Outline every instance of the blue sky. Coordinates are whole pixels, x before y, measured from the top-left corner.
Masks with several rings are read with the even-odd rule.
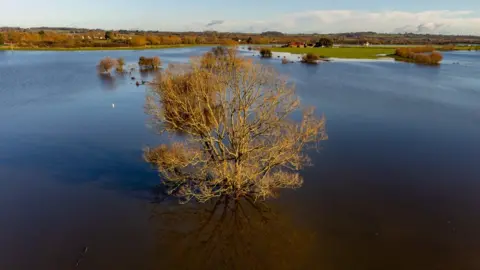
[[[0,26],[19,26],[23,27],[40,26],[58,26],[118,29],[143,29],[185,31],[189,30],[248,31],[259,32],[267,30],[275,30],[285,32],[316,32],[320,33],[358,31],[400,32],[480,34],[480,0],[436,0],[435,2],[422,0],[379,1],[375,0],[344,0],[330,1],[308,0],[253,0],[233,1],[211,0],[181,1],[147,0],[139,1],[121,0],[0,0]]]

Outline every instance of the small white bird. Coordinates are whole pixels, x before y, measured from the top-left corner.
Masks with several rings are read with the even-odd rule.
[[[112,104],[112,108],[115,108],[115,104],[113,102]]]

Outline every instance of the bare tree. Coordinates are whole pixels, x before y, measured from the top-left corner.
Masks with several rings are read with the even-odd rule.
[[[179,197],[183,203],[193,199],[203,203],[211,199],[226,196],[236,199],[247,197],[257,200],[273,196],[278,188],[299,188],[303,182],[299,172],[304,166],[309,164],[309,157],[302,152],[307,145],[316,146],[320,140],[326,139],[324,118],[316,118],[312,109],[304,109],[302,120],[298,122],[293,121],[288,117],[300,107],[300,103],[292,88],[271,69],[239,57],[234,50],[227,50],[222,54],[208,53],[200,59],[192,59],[188,71],[179,71],[169,67],[153,85],[151,93],[147,98],[146,110],[151,117],[152,122],[159,132],[179,132],[185,135],[183,140],[175,143],[146,149],[144,155],[146,160],[157,168],[169,193]]]

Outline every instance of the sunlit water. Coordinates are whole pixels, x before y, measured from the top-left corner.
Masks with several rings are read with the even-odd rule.
[[[304,170],[305,185],[298,190],[285,192],[269,204],[275,217],[261,219],[251,213],[252,222],[234,226],[225,222],[209,231],[224,238],[212,237],[202,231],[200,239],[180,234],[197,225],[199,215],[187,216],[192,213],[169,202],[151,207],[152,191],[160,179],[142,159],[142,147],[165,142],[168,138],[156,136],[147,126],[143,109],[146,87],[133,84],[142,76],[105,79],[96,74],[95,66],[103,56],[124,57],[128,63],[135,63],[139,56],[160,56],[164,63],[188,61],[189,57],[201,54],[210,48],[192,48],[143,51],[53,52],[0,52],[0,251],[0,269],[136,269],[221,268],[265,269],[480,269],[480,195],[480,52],[446,52],[444,63],[439,68],[394,62],[336,61],[315,66],[294,63],[282,65],[279,58],[258,61],[273,66],[295,84],[304,104],[316,106],[318,113],[326,115],[329,140],[323,143],[321,151],[310,154],[315,165]],[[169,210],[173,215],[155,214]],[[224,220],[232,220],[238,214],[233,214]],[[252,52],[242,52],[250,57]]]

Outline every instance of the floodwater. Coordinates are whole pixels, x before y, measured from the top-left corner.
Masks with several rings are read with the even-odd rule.
[[[217,204],[179,206],[173,201],[156,202],[155,187],[159,182],[158,176],[142,159],[142,147],[170,140],[154,134],[147,126],[144,112],[145,86],[137,87],[129,76],[110,79],[96,75],[95,66],[103,56],[122,57],[132,64],[141,56],[159,55],[164,63],[185,62],[210,48],[190,48],[143,51],[51,52],[0,52],[0,269],[307,269],[344,270],[418,269],[461,270],[480,269],[480,52],[448,52],[441,67],[429,67],[397,62],[339,61],[312,66],[295,63],[283,65],[276,59],[258,61],[273,66],[294,83],[304,104],[317,106],[317,113],[326,115],[329,140],[323,142],[321,151],[310,153],[314,165],[303,172],[305,186],[296,190],[282,192],[278,198],[260,206],[245,202],[226,208],[223,200]],[[207,226],[202,226],[211,216],[213,221]]]

